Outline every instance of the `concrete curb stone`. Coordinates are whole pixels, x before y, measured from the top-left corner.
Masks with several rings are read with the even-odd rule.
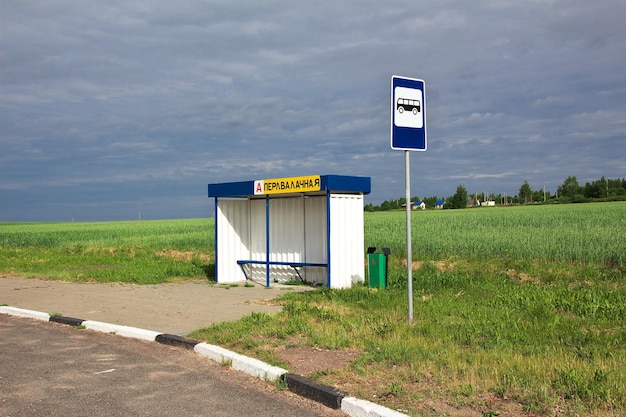
[[[342,401],[346,394],[332,387],[320,384],[316,382],[308,380],[300,375],[288,373],[284,375],[284,377],[287,384],[287,388],[291,391],[299,395],[323,404],[330,408],[337,409],[341,408]]]
[[[51,322],[55,322],[72,326],[77,326],[82,325],[82,324],[84,320],[76,318],[63,316],[50,316],[49,321]]]
[[[351,397],[344,397],[341,403],[341,410],[345,413],[352,417],[405,417],[407,415],[371,402]]]
[[[182,337],[177,335],[167,334],[160,334],[156,337],[155,341],[159,343],[172,346],[185,348],[186,349],[193,350],[195,346],[200,342],[194,340],[188,339]]]
[[[49,321],[50,315],[46,313],[30,310],[7,306],[0,306],[0,313],[2,313],[21,317],[30,318],[45,321]]]
[[[114,333],[121,336],[135,338],[150,341],[155,341],[156,337],[161,333],[154,331],[147,330],[126,326],[89,320],[86,320],[81,323],[85,328],[106,333]]]
[[[267,364],[259,360],[242,355],[217,346],[204,343],[199,343],[194,347],[194,351],[199,354],[222,364],[229,364],[234,369],[262,379],[274,382],[278,381],[282,376],[287,373],[287,370]]]

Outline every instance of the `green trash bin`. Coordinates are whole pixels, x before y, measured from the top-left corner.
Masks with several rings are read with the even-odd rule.
[[[383,288],[383,289],[387,287],[386,278],[386,255],[378,253],[368,253],[368,262],[369,284],[369,288]]]

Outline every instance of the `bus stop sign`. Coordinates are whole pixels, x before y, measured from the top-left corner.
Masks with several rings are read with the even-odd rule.
[[[391,81],[391,148],[395,150],[402,150],[425,151],[427,148],[427,141],[425,117],[425,85],[423,80],[397,76],[393,75]]]

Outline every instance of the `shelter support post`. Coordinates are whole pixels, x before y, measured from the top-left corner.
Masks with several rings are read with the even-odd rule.
[[[266,196],[265,202],[266,214],[266,223],[265,221],[266,229],[266,287],[269,288],[270,286],[270,201],[269,196]]]

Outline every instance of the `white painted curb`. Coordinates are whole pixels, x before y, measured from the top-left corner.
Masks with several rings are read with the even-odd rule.
[[[148,330],[126,326],[107,323],[96,321],[87,320],[82,322],[82,324],[85,328],[106,333],[114,333],[121,336],[140,339],[150,341],[155,341],[156,337],[162,333]]]
[[[256,359],[241,355],[235,354],[236,355],[233,359],[232,364],[233,369],[247,373],[258,378],[274,382],[280,379],[281,376],[287,373],[287,370],[267,364]]]
[[[30,310],[13,307],[5,306],[0,306],[0,313],[12,315],[21,317],[30,318],[36,319],[44,321],[49,321],[50,315],[46,313]]]
[[[371,402],[351,397],[346,397],[342,399],[341,406],[341,411],[347,414],[351,417],[408,417],[408,415],[401,413]]]
[[[230,363],[233,369],[243,372],[255,377],[274,382],[281,378],[280,377],[288,372],[287,370],[267,364],[263,362],[225,349],[218,346],[212,345],[205,343],[199,343],[194,346],[194,351],[200,355],[222,364]]]
[[[199,343],[194,346],[194,351],[200,355],[219,363],[222,364],[232,361],[231,352],[218,346],[212,345],[205,343]]]

